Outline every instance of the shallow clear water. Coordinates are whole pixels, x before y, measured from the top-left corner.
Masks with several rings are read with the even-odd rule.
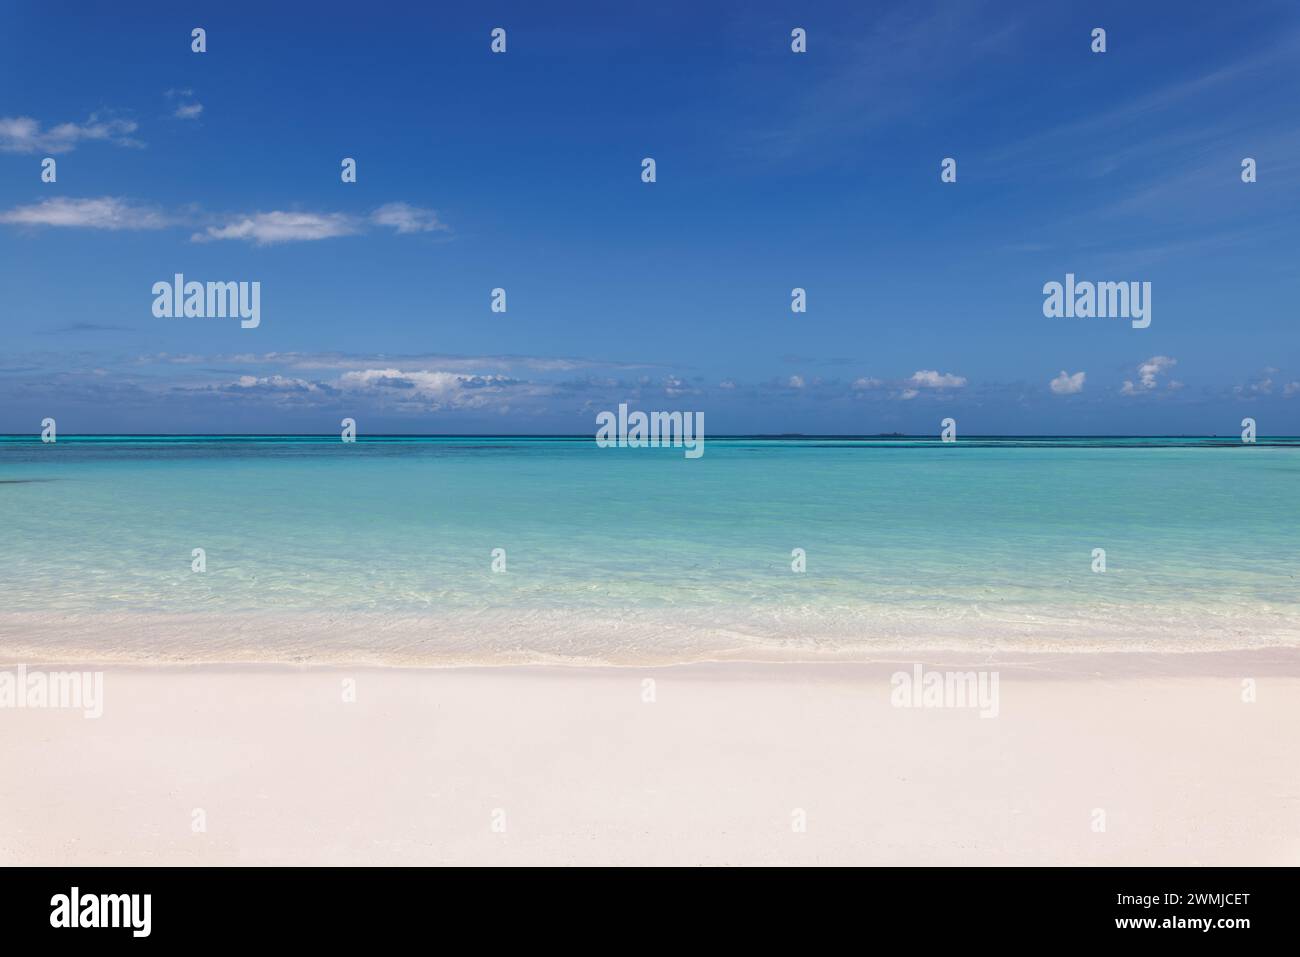
[[[347,446],[334,437],[63,437],[51,446],[30,437],[0,437],[0,654],[210,660],[494,661],[498,660],[661,661],[719,657],[854,657],[915,648],[1198,649],[1300,644],[1300,440],[1096,439],[831,440],[709,439],[703,458],[687,460],[680,449],[599,449],[591,438],[362,438]],[[191,572],[191,549],[206,549],[207,572]],[[794,548],[806,550],[807,572],[790,569]],[[1092,572],[1094,548],[1106,549],[1106,573]],[[492,571],[494,548],[506,549],[506,572]]]

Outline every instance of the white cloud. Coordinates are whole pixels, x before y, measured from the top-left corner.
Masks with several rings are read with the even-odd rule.
[[[101,118],[99,114],[92,114],[85,123],[64,123],[44,130],[38,121],[29,117],[0,117],[0,152],[30,153],[34,152],[59,153],[71,151],[83,141],[103,141],[122,146],[137,147],[143,145],[130,136],[139,128],[135,121],[112,118]]]
[[[188,102],[179,102],[172,114],[173,118],[185,120],[196,119],[200,116],[204,108],[202,104],[193,100],[194,90],[190,88],[175,88],[166,90],[164,96],[169,100],[183,100]]]
[[[1286,384],[1283,389],[1283,396],[1287,398],[1300,394],[1300,381],[1293,381]]]
[[[893,394],[891,398],[907,401],[917,398],[925,389],[941,390],[965,387],[968,381],[965,377],[949,373],[942,373],[936,370],[919,370],[902,383],[895,383],[895,386],[902,385],[901,390]],[[853,385],[854,390],[859,388],[858,382],[876,383],[876,380],[857,380]]]
[[[915,388],[930,388],[934,389],[953,388],[959,388],[967,385],[967,378],[948,373],[941,373],[935,370],[919,370],[912,375],[909,381]]]
[[[343,374],[339,380],[342,387],[362,390],[379,387],[410,387],[433,393],[440,393],[452,391],[463,376],[457,373],[434,371],[406,371],[393,368],[349,371]]]
[[[217,221],[190,236],[192,242],[239,240],[261,245],[300,241],[314,241],[364,233],[369,222],[392,227],[399,234],[448,229],[431,210],[424,210],[401,203],[388,204],[367,217],[343,213],[280,211],[211,216],[192,206],[172,214],[121,198],[109,197],[78,199],[60,197],[0,212],[0,223],[107,229],[152,229]]]
[[[201,233],[196,233],[190,238],[197,242],[220,240],[242,240],[264,245],[284,242],[320,240],[358,234],[364,231],[367,220],[342,213],[321,213],[273,211],[242,215],[221,226],[211,226]],[[399,235],[450,229],[439,221],[435,211],[414,207],[404,203],[388,203],[374,211],[368,218],[369,223],[393,228]]]
[[[513,355],[460,355],[437,353],[401,354],[285,351],[277,352],[212,353],[208,354],[183,353],[171,354],[164,352],[136,356],[133,361],[139,365],[207,364],[212,365],[273,365],[294,370],[350,370],[371,368],[422,371],[432,367],[461,373],[498,372],[521,370],[550,373],[599,368],[636,369],[647,367],[648,363],[628,363],[572,357]]]
[[[1057,395],[1070,395],[1082,392],[1087,373],[1080,371],[1072,375],[1062,370],[1058,376],[1051,380],[1049,386],[1052,392]]]
[[[403,202],[392,202],[379,207],[370,216],[371,221],[377,225],[391,227],[401,234],[450,229],[439,220],[436,211],[415,207]]]
[[[860,377],[852,382],[851,387],[852,391],[866,391],[880,388],[884,384],[881,380],[871,377]]]
[[[797,389],[802,389],[805,385],[804,379],[798,375],[791,375],[787,383],[790,388]]]
[[[475,408],[501,403],[506,388],[524,385],[508,376],[463,374],[436,370],[404,371],[393,368],[356,370],[344,373],[337,382],[339,389],[364,393],[386,400],[399,407],[437,410],[444,407]]]
[[[1255,379],[1245,385],[1234,386],[1234,392],[1239,395],[1271,395],[1274,388],[1274,381],[1267,374],[1270,370],[1265,370],[1266,375]],[[1284,385],[1284,396],[1286,387]]]
[[[667,375],[664,381],[664,390],[666,395],[670,397],[674,397],[685,394],[691,394],[695,391],[682,379],[674,375]]]
[[[1156,389],[1158,384],[1158,376],[1169,370],[1177,364],[1177,359],[1161,355],[1152,357],[1138,365],[1138,381],[1136,385],[1133,381],[1126,380],[1121,389],[1121,394],[1128,395],[1133,395]],[[1181,388],[1181,383],[1170,383],[1170,388]]]
[[[245,215],[223,226],[208,227],[205,232],[192,234],[191,241],[202,242],[218,240],[246,240],[261,246],[283,242],[321,240],[354,234],[359,231],[357,224],[350,216],[334,213],[329,214],[273,211]]]
[[[154,209],[134,205],[123,199],[111,197],[84,199],[58,197],[0,213],[0,222],[18,225],[70,227],[115,230],[161,229],[171,224],[168,218]]]
[[[259,377],[246,375],[240,376],[232,385],[237,388],[244,389],[255,389],[265,391],[313,392],[319,391],[319,386],[315,383],[299,378],[287,377],[278,375]]]

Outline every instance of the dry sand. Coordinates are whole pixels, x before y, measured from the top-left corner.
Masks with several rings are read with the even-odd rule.
[[[997,670],[1000,714],[984,719],[973,709],[910,709],[891,706],[890,675],[914,663],[771,665],[724,664],[653,668],[346,669],[263,666],[105,667],[103,717],[58,710],[0,709],[0,858],[2,864],[1204,864],[1300,864],[1300,652],[1199,655],[1048,655],[924,662],[927,668]],[[1258,700],[1243,702],[1243,679],[1255,679]],[[344,681],[355,681],[356,701],[344,702]],[[654,702],[646,702],[646,678],[654,680]]]

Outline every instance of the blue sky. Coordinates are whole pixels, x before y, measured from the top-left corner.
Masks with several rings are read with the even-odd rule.
[[[934,433],[950,414],[964,433],[1235,433],[1250,414],[1263,434],[1300,434],[1300,113],[1300,6],[1266,0],[1248,3],[566,4],[314,4],[306,15],[279,4],[6,4],[0,25],[0,432],[34,432],[51,415],[61,431],[331,432],[349,415],[367,432],[592,432],[597,411],[616,408],[704,410],[709,433]],[[261,326],[249,330],[230,319],[154,318],[151,286],[178,273],[190,280],[261,282]],[[1070,273],[1087,280],[1151,282],[1152,323],[1043,317],[1043,284]],[[340,182],[341,158],[357,159],[358,182]],[[791,313],[791,288],[807,289],[808,312]],[[957,159],[957,183],[939,181],[942,158]],[[1242,157],[1258,161],[1258,183],[1241,182]],[[792,28],[807,29],[808,53],[790,51]],[[507,30],[507,53],[490,53],[492,28]],[[207,53],[190,52],[193,27],[207,29]],[[1107,52],[1090,52],[1092,28],[1107,29]],[[506,289],[507,312],[489,310],[492,288]],[[642,157],[656,159],[657,182],[641,182]],[[41,182],[43,158],[57,160],[57,182]]]

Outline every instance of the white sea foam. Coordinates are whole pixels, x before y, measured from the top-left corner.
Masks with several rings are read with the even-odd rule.
[[[1144,608],[1139,614],[1109,615],[1093,612],[1081,618],[1038,610],[966,608],[947,615],[893,610],[821,611],[792,607],[777,609],[687,609],[635,612],[620,616],[551,609],[518,609],[420,616],[361,614],[202,613],[188,614],[116,613],[68,616],[39,613],[0,613],[0,660],[202,663],[237,662],[403,665],[573,664],[645,665],[720,660],[785,661],[872,661],[884,655],[925,651],[1026,652],[1198,652],[1300,646],[1300,621],[1287,609],[1260,609],[1248,616],[1209,608]]]

